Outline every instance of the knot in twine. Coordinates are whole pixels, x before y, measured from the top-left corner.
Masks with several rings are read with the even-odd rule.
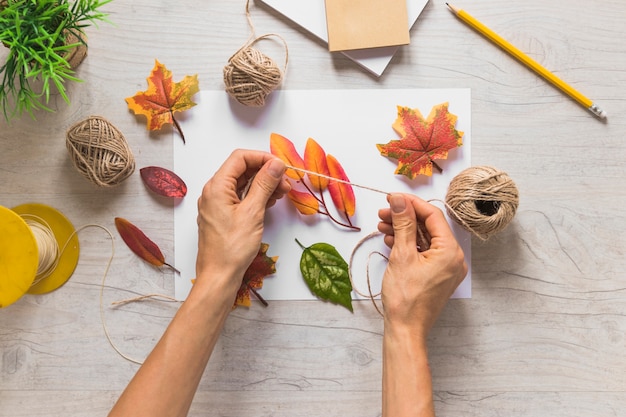
[[[257,41],[273,37],[279,38],[284,43],[286,54],[284,67],[286,71],[288,60],[288,48],[285,40],[277,34],[266,34],[253,40],[249,40],[230,58],[223,70],[224,81],[227,93],[241,104],[248,106],[260,107],[264,105],[268,95],[279,86],[283,78],[283,72],[270,57],[252,47]],[[254,30],[249,11],[249,0],[246,4],[246,14],[252,33],[251,39],[254,35]]]
[[[489,166],[479,166],[466,169],[453,178],[448,189],[445,202],[448,214],[459,224],[482,240],[486,240],[496,233],[504,229],[512,220],[516,212],[519,202],[518,190],[512,179],[504,172]]]
[[[107,120],[98,116],[92,116],[87,119],[75,124],[68,130],[66,138],[66,145],[71,159],[77,170],[92,183],[101,187],[112,187],[118,185],[133,173],[135,168],[135,160],[126,140],[120,131]]]

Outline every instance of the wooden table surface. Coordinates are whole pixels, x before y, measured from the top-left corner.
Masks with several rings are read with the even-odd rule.
[[[626,2],[619,0],[563,0],[459,1],[454,5],[462,7],[594,100],[610,114],[607,124],[602,122],[457,20],[440,0],[430,1],[411,33],[411,45],[401,49],[381,78],[373,77],[340,54],[330,54],[320,42],[262,4],[253,4],[251,13],[257,34],[277,33],[286,39],[289,50],[289,67],[282,89],[472,88],[472,165],[493,165],[509,173],[522,196],[516,217],[508,229],[486,242],[473,240],[473,298],[451,301],[432,332],[429,343],[437,413],[441,416],[623,416],[626,409],[626,166]],[[114,231],[113,217],[140,218],[142,227],[171,260],[174,255],[173,206],[149,193],[137,173],[116,189],[99,189],[77,174],[64,145],[67,128],[93,114],[107,118],[125,134],[139,166],[173,167],[172,143],[180,138],[170,129],[148,134],[143,120],[130,113],[123,99],[147,88],[145,79],[157,59],[173,71],[175,80],[197,72],[202,89],[223,90],[222,67],[249,36],[243,0],[115,0],[106,7],[112,22],[88,29],[90,54],[77,73],[84,82],[69,85],[71,105],[53,96],[55,111],[0,124],[0,204],[9,207],[28,202],[46,203],[62,211],[76,227],[95,223]],[[264,308],[238,309],[231,314],[203,379],[191,411],[192,416],[380,416],[382,320],[368,301],[356,303],[354,315],[340,314],[319,302],[281,301]],[[117,354],[105,338],[99,311],[100,283],[111,251],[110,239],[102,229],[90,227],[78,232],[82,255],[70,282],[51,294],[25,297],[0,312],[0,416],[105,416],[138,367]],[[110,307],[110,302],[151,292],[173,294],[173,276],[137,260],[115,233],[116,250],[104,291],[104,310],[110,337],[124,354],[142,361],[162,333],[179,304],[153,301]],[[258,47],[280,61],[281,45],[268,42]]]

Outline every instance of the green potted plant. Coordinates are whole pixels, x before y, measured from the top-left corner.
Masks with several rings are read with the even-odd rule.
[[[48,106],[50,94],[54,87],[68,104],[69,100],[65,86],[65,81],[82,81],[74,76],[74,69],[82,60],[86,53],[86,38],[84,29],[97,21],[106,21],[107,14],[100,11],[101,7],[113,0],[0,0],[0,41],[9,50],[5,61],[0,68],[0,105],[7,121],[26,112],[33,116],[33,111],[38,109],[51,110]]]

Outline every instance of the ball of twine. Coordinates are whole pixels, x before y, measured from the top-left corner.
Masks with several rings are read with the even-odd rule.
[[[283,72],[272,59],[252,46],[254,42],[272,35],[264,35],[248,45],[241,48],[229,59],[228,63],[223,70],[224,81],[227,93],[241,104],[248,106],[260,107],[264,105],[266,100],[267,96],[279,86],[283,77]]]
[[[445,202],[448,213],[454,220],[467,230],[471,232],[482,240],[486,240],[496,233],[504,229],[512,220],[516,212],[519,202],[518,190],[512,179],[504,172],[489,166],[479,166],[466,169],[453,178],[448,189]]]
[[[92,183],[101,187],[112,187],[118,185],[132,174],[135,168],[135,160],[126,140],[120,131],[107,120],[98,116],[93,116],[72,126],[68,131],[66,137],[66,145],[71,159],[77,170]]]

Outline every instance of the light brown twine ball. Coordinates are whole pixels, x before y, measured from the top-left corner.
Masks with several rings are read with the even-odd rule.
[[[135,160],[126,140],[120,131],[107,120],[98,116],[92,116],[87,119],[75,124],[68,130],[66,138],[66,145],[71,159],[77,170],[92,183],[101,187],[112,187],[118,185],[132,174],[135,168]]]
[[[87,56],[88,50],[86,43],[87,41],[87,37],[84,33],[80,33],[80,39],[75,35],[68,31],[66,35],[65,45],[77,44],[76,46],[69,50],[67,52],[63,57],[65,58],[69,65],[71,69],[75,70],[82,62]]]
[[[489,166],[479,166],[466,169],[453,178],[448,189],[445,202],[448,213],[457,223],[481,239],[486,240],[496,233],[504,229],[512,220],[516,212],[519,202],[518,190],[512,179],[504,172]]]
[[[259,37],[252,42],[238,50],[228,61],[228,63],[223,70],[224,81],[227,93],[241,104],[248,106],[260,107],[264,105],[268,95],[278,87],[282,81],[283,76],[283,72],[270,57],[251,46],[259,40],[274,36],[270,34]]]

